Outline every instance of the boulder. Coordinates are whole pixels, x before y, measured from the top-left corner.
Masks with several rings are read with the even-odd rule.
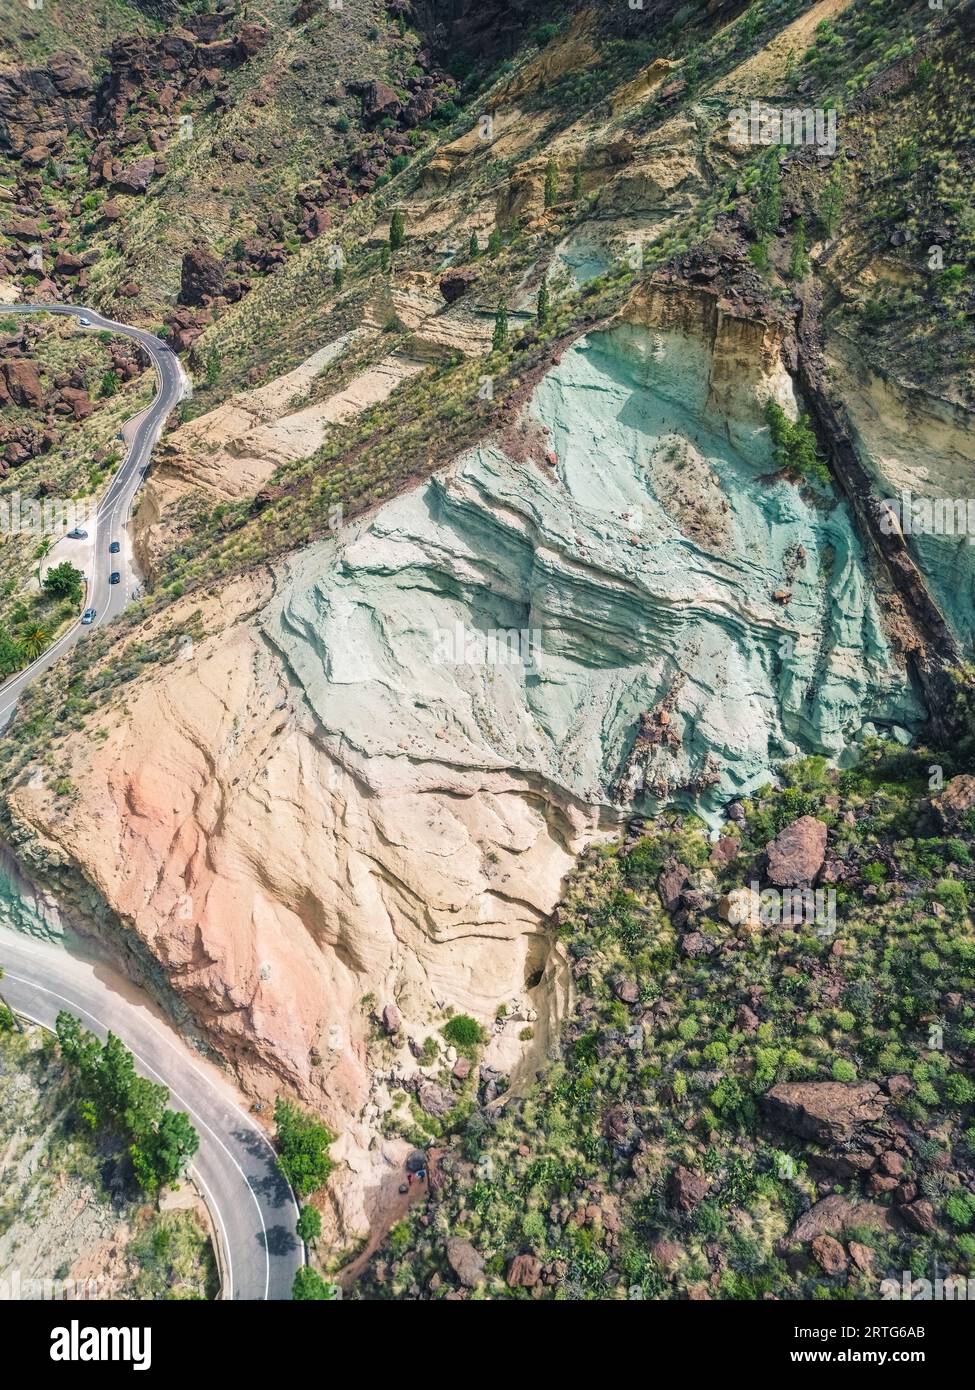
[[[389,1003],[383,1008],[382,1015],[382,1025],[386,1033],[391,1036],[395,1034],[400,1030],[402,1023],[402,1019],[400,1011],[395,1004]]]
[[[937,1223],[933,1206],[931,1202],[925,1199],[919,1199],[899,1208],[900,1213],[911,1228],[922,1234],[933,1234],[937,1228]]]
[[[813,1238],[811,1245],[811,1250],[813,1257],[826,1275],[833,1276],[844,1274],[849,1268],[849,1259],[842,1245],[834,1237],[825,1234]]]
[[[849,1254],[853,1264],[862,1274],[869,1275],[873,1273],[873,1262],[875,1253],[870,1247],[855,1241],[850,1241],[848,1248]]]
[[[891,1208],[873,1202],[861,1201],[855,1202],[840,1194],[832,1194],[817,1202],[797,1219],[789,1235],[791,1241],[806,1243],[824,1234],[841,1235],[858,1228],[884,1230],[895,1230],[895,1218]]]
[[[396,120],[402,111],[402,103],[394,90],[382,81],[374,80],[365,84],[362,90],[362,99],[363,115],[368,122],[375,122],[386,117]]]
[[[857,1179],[870,1170],[873,1164],[873,1154],[852,1152],[839,1154],[812,1154],[809,1158],[809,1173],[818,1181],[833,1185]]]
[[[60,251],[56,258],[54,268],[57,273],[64,274],[74,274],[83,268],[85,263],[82,258],[68,251]]]
[[[95,408],[86,390],[70,386],[60,389],[61,400],[70,408],[72,416],[75,420],[83,420],[92,414]]]
[[[301,228],[304,238],[308,240],[316,239],[329,230],[332,224],[331,214],[325,208],[311,208],[308,213]]]
[[[735,836],[720,836],[715,844],[709,857],[709,862],[714,866],[719,868],[733,862],[737,858],[740,847],[739,841]]]
[[[975,774],[961,774],[950,779],[939,796],[930,801],[930,811],[935,827],[942,832],[947,832],[956,827],[960,818],[975,807]]]
[[[433,1082],[424,1082],[418,1087],[417,1098],[422,1109],[436,1118],[444,1118],[454,1107],[454,1098],[451,1093]]]
[[[18,217],[7,220],[4,230],[8,236],[21,240],[39,240],[41,236],[41,230],[39,220],[28,217]]]
[[[629,1006],[637,1005],[640,995],[639,987],[635,980],[620,977],[613,983],[613,992],[619,1001]]]
[[[467,1288],[474,1288],[484,1280],[484,1259],[469,1242],[458,1237],[451,1237],[446,1244],[446,1255],[448,1263],[461,1285]]]
[[[4,374],[7,393],[11,401],[18,406],[38,408],[43,405],[44,395],[36,362],[25,360],[14,360],[4,364],[2,369]]]
[[[116,191],[134,195],[143,194],[147,191],[149,183],[156,171],[156,160],[151,156],[146,156],[123,168],[112,180],[112,186]]]
[[[762,916],[762,896],[751,887],[744,887],[733,890],[720,899],[718,906],[719,917],[733,926],[742,927],[750,931],[755,931],[763,925]]]
[[[775,1126],[805,1139],[810,1139],[829,1147],[845,1145],[859,1127],[873,1125],[884,1117],[887,1098],[874,1082],[847,1083],[825,1081],[821,1082],[793,1082],[776,1085],[762,1097],[762,1107],[768,1120]]]
[[[181,269],[181,284],[179,302],[186,305],[203,306],[211,299],[220,295],[224,287],[225,273],[222,265],[215,257],[200,247],[195,247],[186,252],[183,257]]]
[[[759,1026],[760,1020],[758,1016],[748,1005],[743,1003],[737,1008],[735,1022],[737,1028],[747,1033],[755,1032]]]
[[[80,54],[74,49],[57,50],[49,56],[46,63],[47,72],[55,88],[64,96],[80,96],[90,94],[94,89],[93,80],[84,66]]]
[[[684,1213],[692,1211],[706,1197],[709,1187],[708,1180],[702,1175],[682,1165],[678,1165],[671,1175],[669,1192],[671,1204]]]
[[[659,876],[657,886],[661,902],[666,911],[673,912],[678,908],[682,891],[688,880],[690,872],[686,865],[678,861],[672,861],[665,864]]]
[[[682,937],[680,943],[680,950],[687,956],[695,957],[712,953],[716,947],[716,943],[701,932],[691,932]]]
[[[660,1236],[650,1244],[650,1253],[657,1265],[664,1271],[670,1271],[678,1264],[683,1257],[684,1253],[683,1247],[677,1242]]]
[[[767,877],[777,887],[803,887],[812,885],[824,861],[827,841],[827,826],[813,816],[803,816],[788,826],[765,848],[768,862]]]
[[[506,1281],[509,1287],[533,1287],[538,1284],[541,1276],[541,1263],[537,1258],[529,1254],[519,1254],[513,1258],[509,1264],[506,1276]]]
[[[183,308],[177,308],[165,320],[168,331],[168,341],[173,350],[178,353],[186,350],[203,332],[210,319],[210,311],[196,312]]]

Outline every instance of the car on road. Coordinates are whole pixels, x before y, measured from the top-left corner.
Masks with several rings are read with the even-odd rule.
[[[98,614],[94,608],[87,608],[82,615],[81,621],[82,625],[91,625]]]
[[[91,326],[91,319],[86,316],[80,316],[78,321],[80,325],[86,327]]]
[[[110,584],[115,585],[119,584],[121,580],[121,574],[117,571],[115,571],[110,574],[109,579]]]
[[[117,541],[111,541],[109,549],[110,553],[114,554],[119,553],[120,549],[120,543]]]
[[[67,533],[67,538],[72,540],[85,539],[87,538],[88,534],[86,530],[80,527],[76,527]]]

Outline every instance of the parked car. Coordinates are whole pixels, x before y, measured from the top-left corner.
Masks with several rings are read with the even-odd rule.
[[[75,540],[87,538],[88,534],[86,530],[80,527],[76,527],[67,533],[67,538]]]
[[[91,625],[98,614],[94,608],[87,608],[82,615],[81,621],[82,625]]]
[[[121,580],[121,574],[117,571],[115,571],[110,574],[109,580],[110,584],[115,585],[119,584]]]
[[[110,553],[114,554],[119,553],[120,549],[120,543],[117,541],[111,541],[109,549]]]

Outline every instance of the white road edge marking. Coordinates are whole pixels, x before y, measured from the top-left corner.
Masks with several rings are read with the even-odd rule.
[[[249,1179],[221,1139],[185,1100],[131,1047],[132,1054],[145,1070],[155,1077],[199,1123],[223,1151],[237,1169],[247,1186],[258,1213],[264,1238],[264,1247],[266,1270],[264,1299],[268,1299],[269,1287],[270,1261],[266,1227],[259,1202]],[[107,1033],[111,1031],[101,1019],[66,996],[7,970],[5,977],[41,991],[79,1011]],[[220,1223],[226,1239],[226,1229],[221,1214]],[[227,1246],[229,1262],[229,1240]],[[39,1020],[32,1020],[43,1026]]]

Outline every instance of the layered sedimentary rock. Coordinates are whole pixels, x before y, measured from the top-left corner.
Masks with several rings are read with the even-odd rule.
[[[566,999],[568,970],[548,920],[578,849],[644,798],[702,798],[706,809],[766,777],[781,754],[804,748],[842,756],[868,722],[909,722],[921,714],[878,614],[859,547],[842,503],[771,476],[762,408],[769,393],[791,405],[775,336],[760,324],[721,315],[712,298],[636,300],[624,322],[576,343],[541,380],[515,426],[338,535],[231,585],[203,607],[203,635],[174,662],[136,679],[102,743],[74,740],[65,770],[80,793],[70,808],[35,776],[15,792],[16,813],[48,850],[75,863],[129,932],[137,934],[212,1041],[253,1091],[268,1098],[284,1085],[322,1107],[344,1134],[352,1207],[369,1171],[368,1140],[390,1095],[371,1067],[369,1037],[375,1005],[395,1004],[401,1042],[438,1028],[449,1005],[492,1025],[500,1003],[536,1015],[533,1039],[502,1027],[488,1057],[516,1078],[548,1045]],[[400,1070],[419,1072],[404,1045]]]

